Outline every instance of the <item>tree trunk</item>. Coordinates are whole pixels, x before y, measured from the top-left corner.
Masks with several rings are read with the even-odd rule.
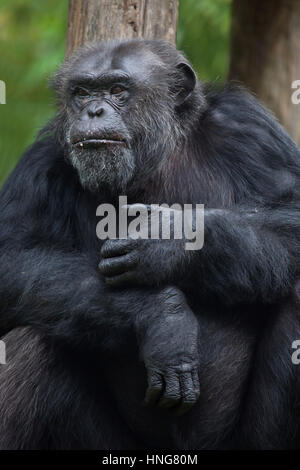
[[[232,12],[231,60],[229,78],[243,82],[251,90],[272,110],[293,138],[299,142],[300,128],[300,107],[292,103],[291,99],[292,91],[291,86],[293,81],[300,78],[300,0],[233,0]]]
[[[69,0],[69,14],[67,44],[67,56],[75,49],[87,41],[97,41],[118,38],[133,38],[137,37],[152,38],[159,38],[174,42],[176,41],[176,35],[178,11],[178,0]]]

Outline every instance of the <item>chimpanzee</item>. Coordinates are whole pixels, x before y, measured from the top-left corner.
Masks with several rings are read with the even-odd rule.
[[[300,446],[299,385],[300,370],[292,362],[292,342],[300,338],[299,270],[300,264],[300,154],[297,146],[273,117],[252,95],[235,85],[218,86],[200,83],[186,58],[171,45],[162,41],[137,39],[96,43],[84,46],[64,62],[52,82],[58,98],[58,113],[27,151],[3,187],[0,198],[0,331],[7,348],[7,364],[0,366],[0,449],[270,449],[295,448]],[[127,195],[128,204],[204,204],[204,247],[200,250],[185,250],[185,239],[120,238],[101,240],[96,235],[98,205],[106,203],[117,206],[119,195]]]

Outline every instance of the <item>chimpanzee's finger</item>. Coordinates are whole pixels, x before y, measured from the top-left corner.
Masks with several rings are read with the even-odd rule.
[[[162,393],[164,389],[164,381],[162,375],[159,373],[150,369],[149,371],[148,369],[148,386],[145,397],[144,402],[144,403],[148,405],[152,405],[156,404],[157,401]]]
[[[198,399],[200,395],[200,388],[199,373],[197,369],[193,369],[191,373],[196,397]]]
[[[126,254],[132,251],[136,245],[136,240],[128,238],[126,239],[112,239],[106,240],[102,247],[101,248],[101,254],[102,258],[109,258]]]
[[[122,256],[118,256],[110,258],[104,258],[100,261],[99,265],[99,269],[101,273],[105,276],[109,276],[118,275],[123,273],[127,271],[136,266],[137,262],[137,254],[132,252]]]
[[[165,385],[165,389],[162,397],[158,403],[158,406],[164,408],[171,408],[176,406],[180,403],[181,399],[181,395],[179,379],[177,373],[173,373],[164,375]]]
[[[176,414],[179,416],[189,411],[191,407],[195,404],[197,400],[197,396],[195,391],[194,386],[193,380],[191,372],[186,372],[179,375],[181,394],[181,401],[179,405],[176,410]]]

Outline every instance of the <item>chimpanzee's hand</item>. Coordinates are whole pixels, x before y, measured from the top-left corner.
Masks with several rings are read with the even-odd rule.
[[[101,250],[101,254],[102,258],[99,264],[99,270],[105,277],[106,283],[113,286],[130,285],[143,285],[152,286],[175,282],[176,278],[183,274],[183,266],[185,255],[181,240],[143,240],[121,239],[119,240],[107,240],[104,244]]]
[[[141,238],[137,239],[121,239],[107,240],[103,245],[101,251],[102,258],[99,265],[100,272],[104,275],[108,284],[113,286],[128,285],[160,285],[164,283],[176,283],[177,280],[184,276],[189,264],[192,252],[186,249],[186,240],[183,236],[182,226],[178,231],[174,225],[178,212],[164,207],[160,218],[157,212],[153,219],[153,213],[144,215],[145,221],[152,220],[159,220],[160,231],[164,222],[166,227],[170,226],[171,238],[175,231],[180,232],[183,238],[179,239],[150,239]],[[135,208],[140,206],[135,204]]]
[[[140,353],[147,369],[148,379],[148,387],[145,399],[146,405],[156,405],[163,408],[167,408],[179,415],[189,410],[198,400],[200,392],[198,371],[199,367],[198,351],[199,337],[199,325],[197,319],[186,303],[183,294],[173,287],[167,287],[162,292],[164,307],[159,317],[148,325],[145,331],[139,332],[140,346]]]

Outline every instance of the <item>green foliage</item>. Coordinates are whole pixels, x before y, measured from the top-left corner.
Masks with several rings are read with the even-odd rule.
[[[0,105],[0,183],[4,180],[16,163],[26,146],[30,144],[39,130],[54,112],[52,97],[47,87],[47,80],[64,57],[68,4],[67,0],[1,0],[0,7],[0,49],[1,53],[0,70],[0,79],[6,82],[6,105]]]
[[[206,81],[224,80],[227,74],[229,59],[229,44],[230,12],[231,0],[179,0],[179,14],[177,44],[180,49],[184,51],[186,55],[193,65],[198,73],[200,79]]]
[[[47,80],[64,57],[68,8],[68,0],[0,0],[0,49],[1,53],[0,72],[0,79],[6,82],[7,91],[6,105],[0,105],[0,184],[7,177],[24,150],[33,140],[39,130],[53,114],[54,110],[52,97],[47,87]],[[180,0],[178,39],[178,47],[183,50],[194,65],[201,79],[208,80],[222,79],[226,77],[228,62],[228,41],[230,0]]]

